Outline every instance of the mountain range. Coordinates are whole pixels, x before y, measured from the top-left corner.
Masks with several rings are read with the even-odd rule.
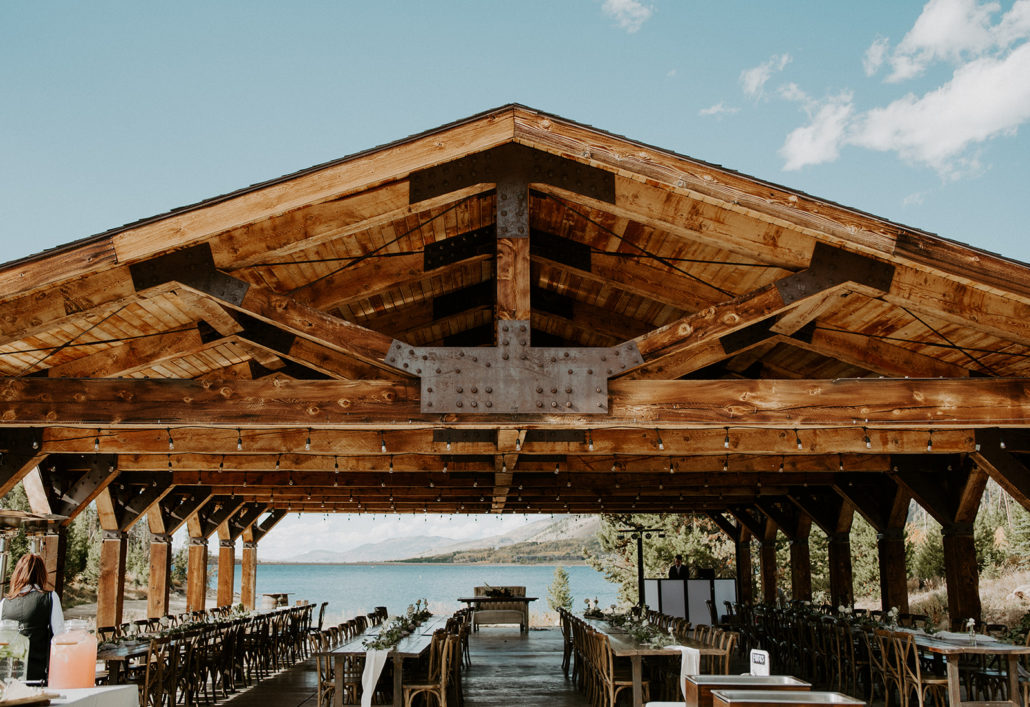
[[[573,515],[554,520],[548,519],[534,522],[506,533],[479,539],[462,541],[440,536],[404,536],[336,551],[316,550],[307,552],[291,559],[291,563],[324,564],[405,561],[488,561],[495,555],[501,561],[511,561],[512,557],[541,555],[540,548],[546,548],[547,555],[580,556],[584,545],[590,544],[599,528],[599,517],[588,515]]]

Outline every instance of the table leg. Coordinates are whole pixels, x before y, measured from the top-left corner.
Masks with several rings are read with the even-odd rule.
[[[631,658],[633,688],[633,701],[634,707],[643,707],[642,684],[642,659],[640,655],[632,655]]]
[[[335,683],[334,697],[333,701],[334,707],[343,707],[343,686],[341,677],[343,673],[343,655],[334,655],[335,665],[334,677]]]
[[[1018,673],[1018,655],[1014,654],[1007,655],[1008,661],[1008,686],[1009,698],[1014,704],[1018,705],[1022,704],[1021,694],[1019,690]]]
[[[402,703],[402,675],[403,657],[399,654],[395,653],[393,657],[394,661],[393,690],[393,707],[401,707]]]
[[[961,697],[961,685],[958,661],[958,655],[949,655],[947,661],[948,695],[948,703],[953,707],[958,707],[962,704]]]
[[[108,673],[108,683],[111,685],[115,685],[122,684],[121,672],[122,662],[121,660],[110,660],[105,662]]]

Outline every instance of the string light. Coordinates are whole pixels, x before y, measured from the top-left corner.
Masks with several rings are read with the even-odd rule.
[[[280,466],[281,454],[277,456],[274,468],[275,472],[280,470]]]
[[[868,431],[865,427],[863,427],[864,439],[865,447],[867,450],[872,448],[871,440],[869,436]]]
[[[224,469],[224,463],[225,455],[223,454],[222,456],[219,464],[218,473],[222,473]]]
[[[445,459],[444,461],[442,471],[445,475],[448,471],[448,463]]]
[[[240,428],[237,429],[238,434],[236,444],[237,451],[242,451],[243,448],[243,444],[241,430]]]
[[[173,467],[172,462],[171,455],[168,455],[167,464],[169,470],[172,470]]]
[[[387,451],[387,447],[385,442],[385,438],[384,434],[380,431],[380,441],[381,453],[386,453]]]
[[[779,465],[778,472],[782,473],[784,470],[784,460],[782,456],[781,455],[781,460]]]
[[[801,440],[797,429],[794,429],[795,432],[796,446],[799,451],[803,449],[802,441]]]
[[[394,471],[394,467],[393,458],[391,455],[389,463],[389,472],[391,475]]]
[[[1004,439],[1000,438],[999,439],[999,448],[1003,450],[1007,449],[1006,448],[1006,445]]]
[[[554,474],[557,475],[560,473],[560,464],[556,462],[554,470]]]
[[[724,438],[723,445],[725,449],[729,449],[730,446],[729,427],[725,427],[725,434]]]
[[[100,447],[99,434],[99,430],[98,430],[93,442],[93,446],[94,452],[98,452]]]
[[[612,464],[611,468],[611,472],[616,472],[617,470],[617,462],[613,461]]]
[[[932,452],[933,448],[932,435],[934,431],[930,430],[928,432],[928,438],[926,450],[928,452]]]
[[[522,447],[521,440],[517,437],[515,441],[515,450],[516,452],[520,452]]]
[[[843,472],[844,470],[843,460],[842,455],[838,455],[839,457],[839,462],[838,471]]]
[[[308,428],[307,435],[305,442],[305,448],[304,446],[305,451],[311,451],[311,430],[312,429]]]
[[[655,430],[657,437],[658,450],[664,451],[665,448],[664,443],[659,430],[657,429]]]
[[[172,452],[175,448],[174,441],[169,427],[167,429],[168,445],[168,449]]]
[[[593,452],[594,450],[594,445],[591,433],[589,429],[586,431],[586,435],[587,445],[588,451]]]
[[[724,457],[724,461],[722,469],[724,473],[725,472],[728,471],[728,455]]]
[[[339,474],[339,469],[338,458],[334,456],[334,479],[333,486],[338,488],[339,482],[338,478]]]

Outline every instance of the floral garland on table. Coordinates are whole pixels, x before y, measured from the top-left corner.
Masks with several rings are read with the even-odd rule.
[[[614,627],[622,628],[631,639],[650,648],[663,648],[678,643],[670,631],[668,634],[647,620],[647,607],[633,606],[629,613],[616,613],[616,605],[611,605],[609,613],[601,612],[595,604],[591,611],[596,613],[591,615],[601,618]]]
[[[409,635],[432,615],[428,608],[428,599],[419,599],[412,605],[408,606],[405,615],[394,617],[381,628],[377,636],[368,638],[362,641],[362,645],[368,650],[387,650],[391,649],[404,638]]]

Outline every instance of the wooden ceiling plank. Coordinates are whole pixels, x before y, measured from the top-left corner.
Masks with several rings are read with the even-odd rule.
[[[895,376],[960,378],[970,375],[967,368],[949,363],[883,340],[856,333],[837,331],[817,327],[810,332],[810,338],[778,337],[776,341],[837,359],[881,375]]]
[[[102,378],[123,376],[165,361],[196,353],[206,346],[217,345],[210,343],[205,343],[196,327],[188,330],[168,333],[132,340],[62,364],[50,367],[46,372],[50,377],[63,378],[85,377]]]

